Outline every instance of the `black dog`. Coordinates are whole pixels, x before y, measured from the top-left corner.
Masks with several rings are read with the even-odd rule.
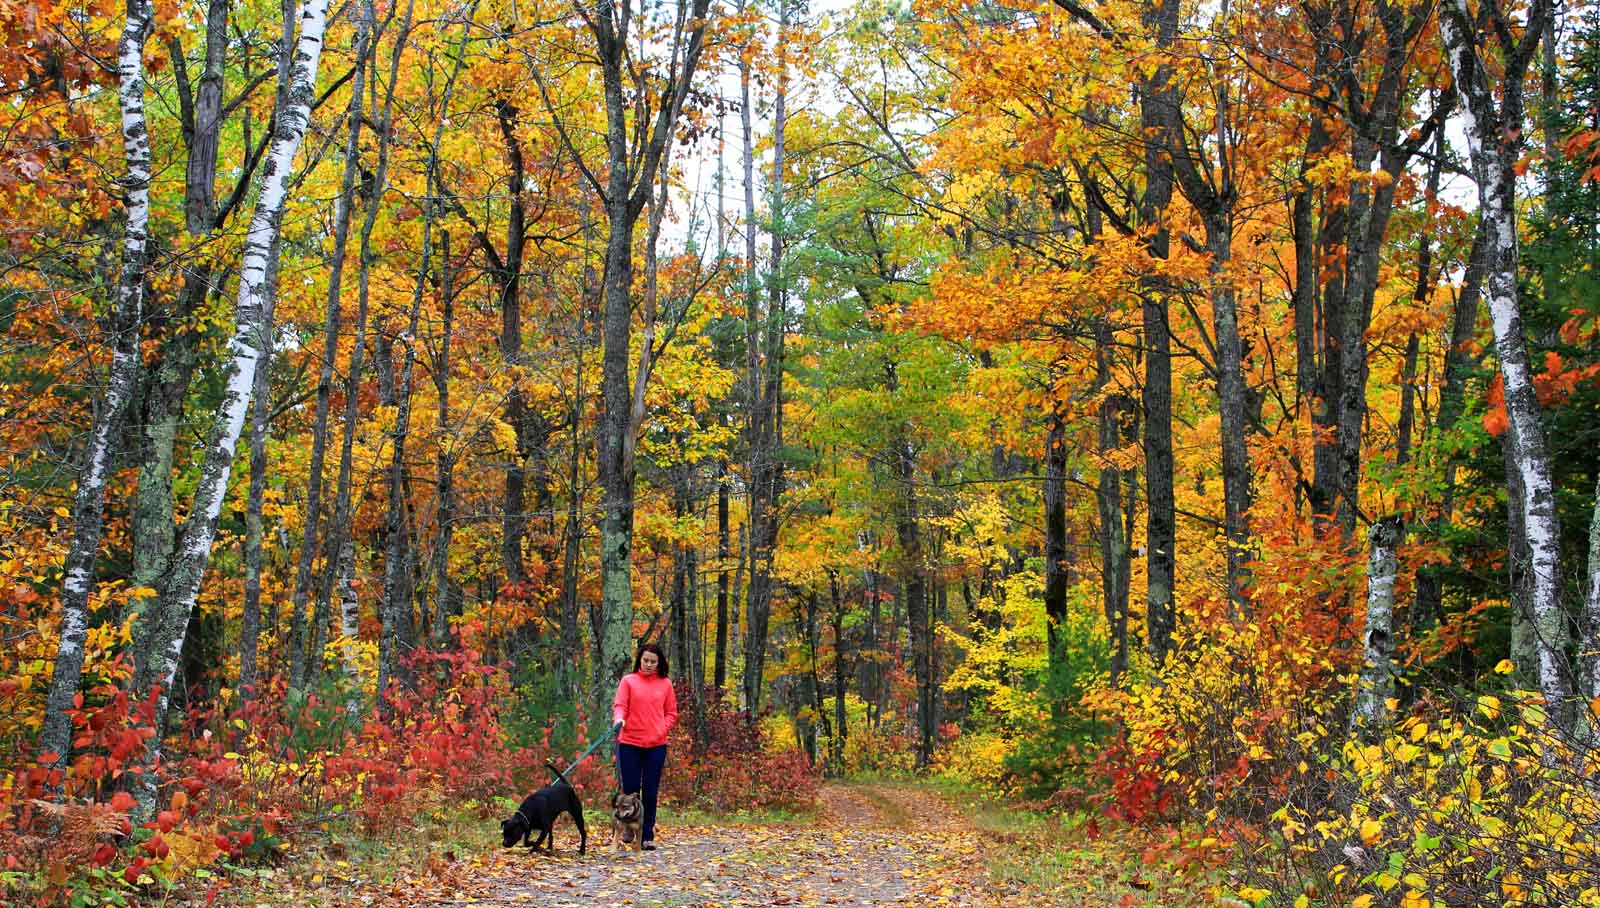
[[[555,820],[562,812],[570,814],[580,833],[580,854],[586,853],[587,836],[580,801],[574,789],[564,781],[559,781],[538,790],[527,797],[511,818],[502,822],[503,846],[509,848],[519,842],[536,850],[548,841],[547,852],[554,853],[552,829]],[[540,832],[536,841],[528,842],[534,830]]]

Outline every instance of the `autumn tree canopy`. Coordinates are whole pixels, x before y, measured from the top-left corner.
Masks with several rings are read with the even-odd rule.
[[[514,746],[588,744],[639,644],[659,641],[670,653],[703,794],[752,753],[787,753],[787,783],[736,776],[763,792],[868,770],[942,773],[1030,798],[1083,789],[1122,821],[1179,820],[1270,838],[1284,866],[1350,904],[1578,904],[1596,852],[1573,830],[1533,859],[1541,827],[1591,823],[1600,716],[1600,114],[1600,22],[1592,6],[1470,0],[1257,2],[868,0],[849,7],[774,0],[634,2],[68,0],[0,5],[0,326],[0,807],[0,843],[60,834],[64,806],[149,823],[227,753],[261,766],[315,764],[350,806],[397,803],[407,785],[468,785],[442,768]],[[1391,884],[1333,858],[1340,835],[1365,846],[1483,834],[1507,850],[1505,875],[1421,848]],[[128,846],[99,862],[144,873],[174,860]],[[1467,777],[1480,787],[1460,809],[1438,792]],[[432,749],[383,750],[427,725]]]

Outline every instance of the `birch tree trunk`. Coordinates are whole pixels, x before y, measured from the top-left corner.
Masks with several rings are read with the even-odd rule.
[[[1376,522],[1369,533],[1370,544],[1364,658],[1355,705],[1351,717],[1351,727],[1366,737],[1373,738],[1381,735],[1389,721],[1387,701],[1393,694],[1393,626],[1395,599],[1395,585],[1398,567],[1397,550],[1403,534],[1401,518],[1392,516]]]
[[[245,243],[235,315],[235,332],[228,346],[227,384],[209,438],[199,482],[158,613],[147,614],[135,637],[133,689],[136,693],[157,686],[157,728],[161,723],[170,700],[170,689],[188,622],[204,578],[236,448],[245,421],[267,333],[271,330],[268,285],[271,259],[282,218],[293,161],[308,125],[327,16],[327,0],[308,0],[302,8],[287,105],[277,115],[269,155],[263,167],[260,192]],[[147,766],[160,756],[161,737],[151,738],[144,757]],[[148,785],[141,793],[141,806],[147,810],[155,792]]]
[[[1530,559],[1531,607],[1538,657],[1538,684],[1554,716],[1564,723],[1573,687],[1565,653],[1570,628],[1562,608],[1562,579],[1559,568],[1560,532],[1540,410],[1531,379],[1531,369],[1521,321],[1514,167],[1522,146],[1523,88],[1527,70],[1551,11],[1551,0],[1536,0],[1528,7],[1525,33],[1511,45],[1497,45],[1502,81],[1496,93],[1484,55],[1491,32],[1479,30],[1465,0],[1445,0],[1439,11],[1439,27],[1462,108],[1464,129],[1478,191],[1480,217],[1489,236],[1485,272],[1486,296],[1493,323],[1495,347],[1504,382],[1511,464],[1521,479],[1521,493],[1511,505],[1520,509]],[[1493,15],[1504,17],[1507,11],[1492,7]]]
[[[106,389],[96,414],[73,506],[73,536],[65,563],[59,638],[39,744],[40,762],[64,766],[70,750],[72,724],[67,712],[79,691],[88,629],[88,602],[94,586],[94,573],[104,521],[104,498],[107,479],[113,469],[122,420],[136,389],[140,368],[139,346],[148,235],[151,151],[145,107],[145,79],[142,55],[153,21],[149,0],[128,0],[125,24],[118,46],[119,103],[126,170],[121,180],[125,191],[126,222],[113,319],[112,359]]]
[[[249,449],[250,476],[246,512],[246,534],[244,542],[245,592],[239,644],[240,664],[239,688],[248,698],[257,679],[257,653],[259,642],[263,531],[263,510],[267,471],[266,446],[270,415],[270,366],[273,349],[272,331],[274,302],[277,286],[277,253],[275,249],[270,259],[272,265],[267,300],[264,311],[261,362],[256,371],[251,412],[251,429]]]

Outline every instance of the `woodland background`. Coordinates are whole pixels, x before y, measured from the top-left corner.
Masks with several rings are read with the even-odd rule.
[[[663,643],[685,708],[671,796],[707,809],[808,807],[820,776],[932,773],[1046,809],[1184,835],[1242,858],[1223,898],[1268,905],[1600,905],[1596,793],[1600,660],[1600,12],[1550,0],[875,2],[825,10],[786,0],[599,2],[3,0],[0,130],[0,883],[10,900],[98,905],[211,886],[336,816],[373,831],[446,803],[489,813],[591,740],[639,640]],[[598,760],[579,772],[591,792],[610,785]]]

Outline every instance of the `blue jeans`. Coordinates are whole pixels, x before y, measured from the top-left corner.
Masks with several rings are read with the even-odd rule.
[[[643,815],[641,837],[645,843],[654,840],[654,834],[660,777],[667,757],[667,745],[662,745],[649,748],[620,743],[616,746],[619,778],[623,793],[642,792]]]

